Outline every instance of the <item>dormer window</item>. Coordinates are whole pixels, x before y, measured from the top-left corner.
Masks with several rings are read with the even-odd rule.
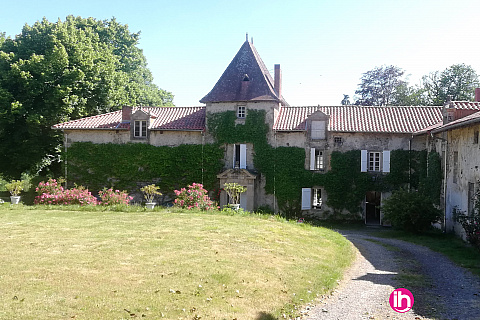
[[[135,120],[134,123],[134,138],[146,138],[147,136],[147,121],[145,120]]]
[[[325,121],[320,121],[312,120],[311,123],[311,139],[314,140],[324,140],[325,138]]]
[[[242,105],[241,105],[237,107],[237,118],[244,119],[246,116],[246,106]]]

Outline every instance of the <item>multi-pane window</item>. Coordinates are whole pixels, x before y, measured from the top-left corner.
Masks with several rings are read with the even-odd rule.
[[[242,118],[242,119],[246,117],[246,106],[238,106],[237,109],[237,116],[238,118]]]
[[[380,152],[369,152],[368,165],[368,170],[371,171],[380,171]]]
[[[325,170],[325,154],[323,150],[320,150],[315,148],[311,148],[310,151],[310,170],[321,171]]]
[[[373,172],[377,172],[390,173],[390,150],[385,150],[381,152],[375,151],[361,150],[361,172],[367,172],[369,171]]]
[[[324,170],[324,158],[323,151],[315,149],[315,170]]]
[[[134,137],[137,138],[146,138],[147,136],[147,121],[145,120],[136,120],[134,123]]]
[[[343,141],[342,142],[342,137],[337,137],[339,136],[335,137],[334,138],[334,144],[337,145],[341,145]]]
[[[313,187],[315,188],[302,188],[302,195],[301,208],[302,210],[321,209],[323,203],[322,194],[322,189],[317,187]]]
[[[315,209],[321,209],[322,203],[322,193],[320,188],[313,188],[312,191],[313,195],[312,200],[312,207]]]

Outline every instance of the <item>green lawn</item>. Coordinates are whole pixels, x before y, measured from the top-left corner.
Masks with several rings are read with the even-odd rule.
[[[6,204],[0,207],[0,284],[0,319],[131,319],[136,317],[147,319],[272,319],[284,314],[292,314],[295,307],[307,303],[318,295],[332,290],[343,271],[353,261],[354,253],[351,244],[338,234],[327,229],[289,222],[271,217],[214,215],[198,213],[178,213],[166,211],[144,212],[102,212],[46,210],[20,206],[15,209]]]
[[[352,230],[370,233],[373,236],[403,240],[428,247],[432,250],[443,254],[456,264],[469,270],[480,277],[480,251],[458,237],[451,233],[445,234],[437,229],[432,229],[420,234],[411,233],[396,229],[388,228],[369,228],[362,222],[353,223],[345,222],[338,222],[322,221],[317,223],[318,226],[322,226],[334,230]]]
[[[398,230],[388,230],[378,233],[378,236],[388,238],[393,238],[403,240],[425,246],[448,257],[454,263],[469,270],[480,277],[480,252],[476,249],[453,234],[444,234],[438,230],[432,230],[422,234],[414,234]]]

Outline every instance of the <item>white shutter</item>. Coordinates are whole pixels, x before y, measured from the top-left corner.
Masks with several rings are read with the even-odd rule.
[[[361,172],[367,172],[368,154],[367,150],[361,150]]]
[[[390,151],[383,151],[383,162],[382,171],[386,173],[389,173],[390,171]]]
[[[240,144],[240,169],[246,169],[246,144]]]
[[[311,208],[311,189],[309,188],[302,188],[302,210],[310,210]]]
[[[311,148],[310,153],[310,170],[315,170],[315,148]]]
[[[311,124],[311,138],[314,139],[325,139],[325,121],[312,121]]]

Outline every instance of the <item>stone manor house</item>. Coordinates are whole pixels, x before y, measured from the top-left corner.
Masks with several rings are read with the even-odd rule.
[[[478,188],[479,172],[479,160],[480,102],[449,102],[444,106],[391,106],[387,107],[365,106],[290,106],[282,95],[282,77],[280,65],[275,65],[273,78],[252,43],[247,39],[210,92],[199,101],[205,105],[200,107],[163,107],[124,106],[122,110],[54,125],[53,129],[62,130],[65,136],[66,145],[70,146],[76,142],[111,143],[115,144],[140,143],[156,146],[202,145],[216,142],[208,121],[212,115],[229,111],[236,114],[235,126],[245,126],[249,113],[264,111],[268,132],[265,137],[270,147],[292,147],[301,148],[305,150],[304,169],[319,174],[327,173],[331,168],[331,153],[360,150],[361,162],[356,170],[381,175],[389,173],[394,163],[390,164],[391,150],[418,150],[436,151],[441,155],[443,172],[442,203],[447,215],[445,228],[452,229],[451,211],[454,205],[465,211],[472,210],[471,197]],[[217,174],[219,187],[228,182],[236,182],[247,187],[247,192],[241,196],[241,207],[250,211],[262,206],[268,206],[278,211],[275,193],[265,191],[265,176],[256,170],[254,160],[255,155],[253,143],[242,141],[224,144],[223,170]],[[320,216],[328,210],[328,195],[323,185],[304,186],[297,191],[302,213]],[[382,224],[381,203],[390,193],[371,190],[366,192],[360,206],[363,219],[369,223]],[[222,206],[228,202],[227,195],[222,191],[219,199]]]

